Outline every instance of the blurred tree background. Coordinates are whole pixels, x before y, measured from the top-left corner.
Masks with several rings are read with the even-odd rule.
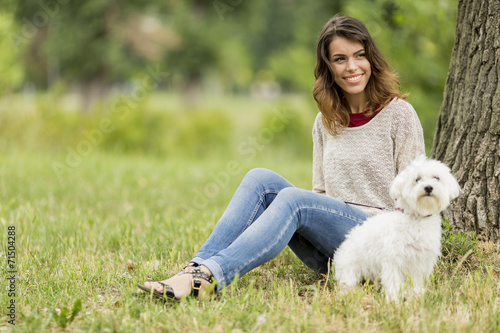
[[[103,141],[115,139],[119,142],[139,142],[156,127],[162,131],[158,113],[173,111],[170,103],[158,95],[178,101],[181,110],[209,109],[207,98],[231,101],[231,95],[247,98],[246,102],[227,107],[234,108],[265,100],[280,100],[298,113],[306,111],[304,136],[296,136],[301,140],[310,134],[310,121],[316,112],[311,95],[315,57],[315,43],[321,28],[328,19],[339,13],[356,17],[365,23],[388,61],[399,74],[403,91],[410,92],[409,99],[419,114],[426,133],[426,144],[430,147],[439,110],[454,38],[457,0],[377,0],[337,1],[315,0],[305,2],[297,0],[216,0],[212,1],[192,0],[153,0],[146,3],[136,0],[89,0],[80,2],[67,0],[0,0],[0,60],[0,92],[3,101],[0,105],[3,123],[0,127],[5,142],[9,132],[19,132],[20,125],[25,131],[31,127],[19,120],[24,113],[27,119],[63,118],[61,129],[46,128],[40,135],[56,140],[59,134],[81,133],[85,126],[94,127],[106,112],[116,111],[117,99],[127,104],[130,112],[125,125],[115,120],[113,132]],[[148,91],[137,91],[138,85],[144,84],[148,68],[159,69],[164,79]],[[94,123],[86,118],[84,126],[78,115],[53,115],[59,111],[69,110],[95,115]],[[136,148],[142,152],[149,143],[141,142]],[[144,119],[156,109],[153,120]],[[118,135],[136,135],[130,139]],[[122,125],[139,127],[130,130]],[[24,109],[32,110],[28,118]],[[16,115],[5,115],[16,109]],[[145,133],[138,134],[141,125]],[[173,124],[170,118],[163,123]]]

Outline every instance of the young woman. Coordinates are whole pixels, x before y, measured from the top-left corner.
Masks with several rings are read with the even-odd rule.
[[[313,127],[313,191],[296,188],[275,172],[265,169],[254,169],[247,173],[212,233],[192,260],[180,273],[166,280],[146,282],[138,288],[158,296],[178,299],[187,295],[197,295],[216,281],[215,291],[231,283],[236,276],[240,276],[274,258],[288,245],[301,261],[313,270],[327,271],[329,261],[351,228],[383,209],[393,209],[393,203],[389,196],[389,186],[394,177],[417,156],[424,153],[423,131],[416,112],[400,92],[397,78],[390,70],[366,28],[360,21],[350,17],[336,16],[327,22],[319,37],[317,45],[317,59],[313,95],[320,111]]]

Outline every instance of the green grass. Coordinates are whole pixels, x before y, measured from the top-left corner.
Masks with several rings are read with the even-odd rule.
[[[308,187],[310,166],[306,161],[292,164],[292,158],[274,161],[272,153],[264,152],[259,158],[250,162],[241,161],[241,173],[235,174],[221,190],[201,210],[192,206],[193,195],[213,180],[209,174],[225,167],[225,161],[168,160],[144,156],[128,156],[96,153],[91,155],[69,176],[60,182],[49,165],[60,155],[13,153],[1,157],[0,178],[0,214],[5,244],[8,224],[16,227],[17,276],[16,287],[16,331],[28,332],[61,331],[66,323],[68,331],[103,332],[109,331],[130,332],[208,332],[333,332],[337,331],[472,332],[494,332],[500,328],[500,303],[499,280],[500,249],[498,245],[483,242],[472,246],[472,252],[462,261],[463,252],[442,258],[427,286],[427,293],[420,299],[414,299],[398,305],[386,301],[380,293],[369,286],[362,287],[352,295],[340,296],[332,277],[310,273],[288,249],[270,262],[244,276],[236,284],[209,300],[190,299],[181,303],[167,303],[133,296],[134,284],[151,278],[163,278],[176,273],[208,236],[246,170],[255,166],[272,165],[298,186]],[[77,301],[81,301],[81,309],[70,324],[56,317],[61,310],[70,318],[71,310]],[[0,296],[1,304],[8,304],[9,299],[5,290]],[[6,317],[2,317],[2,324],[11,329]]]
[[[353,294],[341,295],[331,275],[321,275],[311,272],[287,249],[270,262],[252,271],[211,299],[190,299],[177,303],[134,296],[135,284],[151,278],[160,279],[176,274],[194,254],[212,230],[246,171],[256,167],[272,168],[300,188],[311,188],[310,128],[315,113],[309,104],[296,100],[284,107],[291,116],[281,129],[259,139],[250,154],[238,148],[271,127],[274,107],[270,102],[252,105],[236,99],[227,104],[211,104],[209,111],[192,110],[186,114],[166,102],[166,115],[162,114],[162,99],[152,96],[138,112],[144,120],[133,112],[124,122],[115,122],[118,130],[98,144],[76,164],[59,173],[54,170],[54,163],[65,164],[68,154],[65,147],[76,148],[85,137],[80,133],[94,129],[107,111],[85,116],[54,111],[43,101],[31,111],[12,102],[10,109],[0,107],[0,222],[2,233],[2,279],[0,331],[31,332],[343,332],[497,332],[500,328],[500,244],[478,242],[471,236],[454,232],[451,226],[445,225],[444,253],[427,285],[427,291],[422,298],[409,300],[399,305],[386,301],[383,295],[371,286],[362,286]],[[8,296],[7,273],[8,226],[16,227],[16,326],[9,325],[6,306],[12,298]],[[217,131],[220,120],[231,129],[221,136]],[[190,145],[182,146],[185,138],[193,138]],[[216,144],[225,145],[222,149],[212,149]],[[211,139],[200,143],[205,134]]]

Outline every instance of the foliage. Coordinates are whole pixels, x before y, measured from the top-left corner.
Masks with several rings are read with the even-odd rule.
[[[0,52],[0,73],[2,73],[2,77],[0,80],[0,96],[18,87],[22,83],[24,74],[22,66],[18,59],[17,53],[12,46],[12,39],[14,36],[10,33],[14,28],[15,23],[13,22],[12,15],[0,10],[0,31],[5,32],[0,35],[0,48],[3,52]]]
[[[36,109],[28,111],[24,109],[13,109],[0,112],[0,129],[2,133],[0,144],[7,149],[43,149],[51,151],[66,152],[93,150],[138,154],[169,156],[181,154],[195,157],[224,152],[233,148],[230,143],[233,134],[230,120],[226,114],[216,109],[197,111],[171,112],[167,110],[153,111],[144,103],[129,108],[122,112],[113,112],[112,103],[102,105],[90,114],[63,111],[59,108],[60,98],[48,95],[37,95],[36,100]]]
[[[439,1],[429,0],[418,1],[404,0],[360,0],[347,3],[344,10],[347,15],[352,15],[363,21],[366,25],[384,56],[395,71],[399,74],[402,90],[410,93],[408,99],[417,111],[425,128],[433,128],[437,121],[442,100],[442,96],[453,46],[457,7],[456,0],[443,0]],[[432,145],[434,131],[425,131],[425,140],[428,147]]]
[[[273,72],[272,78],[280,83],[288,91],[310,91],[313,79],[316,39],[323,25],[329,18],[338,13],[353,15],[366,23],[386,56],[402,76],[403,87],[412,90],[416,87],[428,93],[441,95],[453,43],[456,9],[456,1],[451,0],[414,2],[409,0],[343,1],[328,2],[317,0],[306,3],[296,0],[263,1],[232,1],[222,0],[210,2],[188,1],[151,1],[146,5],[136,0],[112,1],[94,0],[69,4],[65,1],[42,3],[24,0],[16,2],[3,0],[7,9],[14,7],[17,25],[11,32],[28,52],[22,52],[28,80],[43,86],[48,81],[52,85],[58,77],[64,80],[80,82],[101,76],[110,82],[123,82],[152,62],[170,70],[176,79],[178,89],[183,89],[191,82],[199,83],[204,79],[219,81],[227,91],[247,89],[258,80],[261,72]]]
[[[92,144],[92,150],[106,152],[116,152],[164,157],[169,156],[188,155],[192,157],[214,155],[219,156],[233,151],[245,150],[249,158],[255,154],[246,148],[256,138],[265,143],[265,147],[281,154],[311,159],[312,153],[312,139],[311,130],[317,111],[312,98],[301,95],[285,95],[278,99],[264,100],[241,96],[236,96],[210,100],[208,96],[204,97],[204,107],[185,109],[178,96],[153,93],[142,101],[118,112],[113,107],[115,100],[123,101],[125,98],[118,98],[102,104],[91,113],[85,114],[69,107],[74,102],[65,100],[64,95],[51,93],[32,96],[12,96],[0,104],[0,147],[5,150],[44,150],[68,153],[78,149],[79,145]],[[432,135],[434,131],[433,115],[417,110],[424,127],[424,135]],[[427,150],[431,148],[431,141],[426,141]],[[262,143],[256,142],[256,148],[260,147]]]
[[[287,109],[287,121],[283,123],[281,128],[274,135],[270,143],[270,148],[276,151],[283,152],[288,155],[296,156],[300,158],[311,158],[312,154],[312,123],[314,120],[313,114],[304,113],[290,107],[282,106]],[[260,128],[273,128],[274,117],[272,112],[270,112],[265,115]]]
[[[469,253],[471,251],[477,251],[478,247],[478,242],[477,237],[475,233],[469,234],[465,232],[459,231],[458,232],[454,230],[454,226],[450,224],[448,220],[444,219],[442,224],[443,228],[442,243],[442,254],[447,260],[452,262],[457,260]]]
[[[96,78],[104,80],[122,80],[132,75],[131,66],[144,65],[128,44],[122,41],[117,34],[115,29],[117,22],[128,21],[130,12],[136,7],[136,1],[130,0],[120,4],[116,1],[93,0],[82,2],[54,1],[50,2],[36,2],[25,0],[19,0],[16,5],[15,16],[19,24],[19,28],[11,33],[16,36],[16,45],[24,47],[28,52],[19,52],[19,55],[24,55],[24,62],[29,80],[33,81],[39,86],[43,87],[47,84],[55,84],[59,78],[72,82],[86,83]]]
[[[51,312],[50,316],[53,318],[56,323],[60,328],[65,329],[68,325],[72,323],[82,308],[82,303],[80,299],[78,299],[74,304],[72,308],[70,309],[66,308],[60,309],[55,309]]]
[[[400,76],[403,90],[411,93],[408,99],[418,112],[424,127],[426,146],[431,147],[453,42],[456,11],[456,0],[450,0],[413,2],[408,0],[368,0],[326,2],[319,0],[304,2],[296,0],[256,1],[151,1],[146,4],[133,0],[119,2],[113,1],[93,0],[69,5],[64,1],[46,3],[42,2],[2,0],[4,15],[16,18],[4,28],[9,32],[0,38],[0,45],[10,39],[11,46],[3,55],[5,70],[2,91],[12,91],[23,86],[25,91],[47,87],[52,90],[62,86],[66,94],[77,90],[82,96],[83,110],[90,110],[95,100],[107,96],[114,88],[124,92],[148,66],[158,67],[169,73],[169,79],[158,84],[155,88],[183,94],[191,106],[199,103],[203,92],[212,94],[257,92],[278,85],[284,93],[292,92],[310,95],[314,80],[315,48],[316,39],[324,23],[336,13],[352,15],[365,22],[383,53]]]
[[[349,3],[345,8],[346,14],[353,15],[364,21],[384,55],[401,76],[403,87],[418,88],[426,92],[443,91],[454,41],[455,22],[457,9],[455,1],[445,0],[436,2],[431,0],[418,1],[402,0],[378,0],[372,1],[363,0]]]

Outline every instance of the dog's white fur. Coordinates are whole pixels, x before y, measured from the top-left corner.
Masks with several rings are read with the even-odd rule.
[[[395,201],[397,208],[404,211],[384,212],[369,218],[362,224],[352,229],[334,255],[335,277],[343,290],[355,287],[363,278],[381,284],[388,299],[398,300],[402,296],[423,293],[425,280],[432,272],[441,251],[441,219],[440,214],[460,192],[459,184],[450,172],[449,168],[439,161],[420,156],[396,177],[390,188],[390,195]]]

